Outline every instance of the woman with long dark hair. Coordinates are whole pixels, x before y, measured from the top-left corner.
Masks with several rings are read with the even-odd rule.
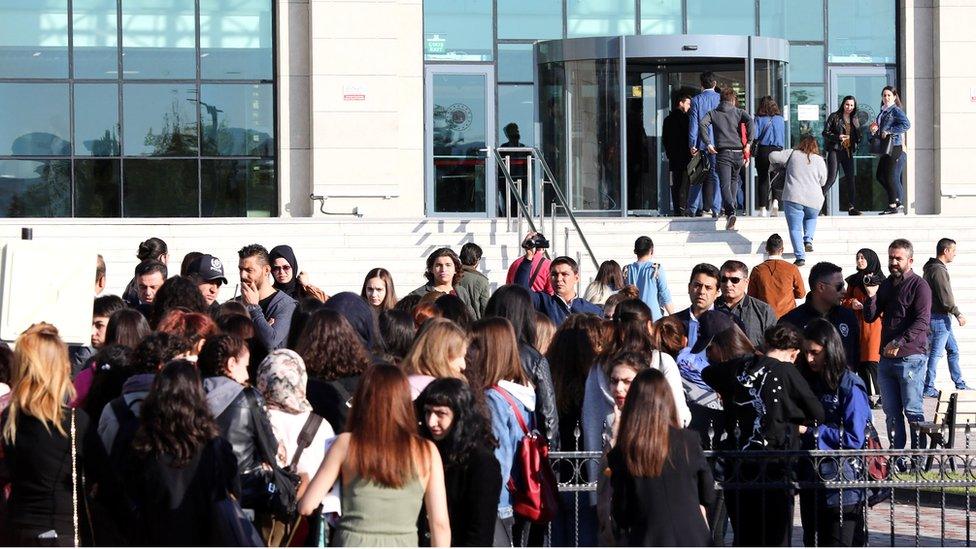
[[[134,350],[139,344],[151,331],[146,319],[138,310],[127,308],[116,311],[110,318],[106,329],[105,346],[114,345],[122,345]]]
[[[878,377],[878,366],[880,359],[882,314],[872,322],[866,322],[863,313],[863,304],[868,299],[867,284],[878,285],[885,279],[880,260],[877,254],[870,248],[863,248],[857,251],[855,259],[856,272],[846,279],[847,291],[841,304],[853,310],[860,324],[860,340],[859,344],[860,354],[857,373],[865,383],[869,396],[873,401],[872,408],[880,408]]]
[[[560,447],[560,434],[555,392],[550,366],[547,360],[534,346],[535,338],[535,311],[529,291],[524,287],[512,284],[507,284],[497,289],[488,301],[484,318],[500,317],[508,320],[513,327],[518,344],[518,349],[521,365],[536,392],[536,416],[538,429],[541,435],[548,440],[551,448],[557,451]]]
[[[499,497],[502,484],[501,468],[492,451],[497,444],[492,433],[490,421],[483,413],[474,393],[463,380],[452,378],[441,378],[430,383],[418,397],[415,402],[420,422],[420,435],[435,442],[443,462],[448,513],[451,526],[451,544],[456,547],[492,546]],[[422,538],[430,535],[428,531],[422,531]],[[426,530],[426,521],[422,520],[420,525]]]
[[[865,429],[871,418],[871,410],[864,383],[859,377],[848,369],[845,352],[840,336],[835,327],[825,319],[814,319],[804,329],[803,355],[804,375],[814,393],[824,408],[825,420],[805,437],[805,446],[812,450],[861,450],[865,444]],[[864,490],[847,489],[842,491],[834,490],[801,490],[800,495],[801,518],[805,546],[864,546],[867,536],[865,529],[863,508],[865,496]],[[842,460],[842,471],[828,463],[818,463],[812,478],[828,481],[854,478],[858,475],[846,460]]]
[[[410,292],[407,296],[415,295],[424,296],[433,291],[457,295],[454,288],[463,275],[462,267],[460,259],[454,251],[447,247],[434,250],[426,259],[426,269],[424,273],[427,283]]]
[[[827,117],[822,133],[826,150],[827,180],[823,190],[825,196],[834,183],[838,174],[838,165],[844,169],[844,180],[848,190],[848,213],[852,216],[861,215],[860,211],[855,207],[856,190],[854,176],[854,156],[861,138],[860,122],[858,116],[857,102],[854,96],[849,95],[844,97],[836,111]]]
[[[902,109],[902,104],[898,90],[892,86],[885,86],[882,91],[880,109],[876,119],[869,127],[874,140],[883,141],[890,138],[891,146],[890,154],[881,154],[876,174],[877,179],[887,193],[888,201],[888,208],[881,212],[881,215],[901,213],[908,214],[904,202],[904,188],[902,182],[902,172],[904,164],[904,134],[911,128],[911,124],[907,116]]]
[[[393,309],[380,312],[378,319],[379,330],[384,344],[384,351],[388,360],[395,364],[399,364],[406,355],[413,344],[417,331],[412,317],[409,312]]]
[[[623,272],[620,264],[612,260],[602,262],[594,280],[588,286],[583,296],[584,300],[588,301],[594,304],[602,306],[609,297],[624,287],[624,281]]]
[[[614,496],[612,514],[617,526],[624,534],[625,546],[704,546],[712,544],[705,511],[715,502],[714,482],[696,433],[680,427],[677,410],[669,384],[661,372],[654,369],[646,369],[637,374],[630,386],[623,409],[616,444],[608,457]]]
[[[769,167],[770,163],[769,158],[770,153],[781,150],[785,147],[786,124],[778,105],[772,96],[764,96],[759,101],[759,107],[756,112],[755,122],[756,140],[756,153],[755,157],[757,173],[757,186],[756,205],[760,211],[760,215],[764,217],[768,214],[767,207],[771,205],[774,216],[782,200],[782,187],[770,189]]]
[[[360,295],[370,306],[378,312],[389,310],[395,306],[398,300],[396,294],[392,276],[385,268],[373,268],[365,276]]]
[[[340,313],[325,308],[315,312],[307,322],[295,350],[303,358],[308,372],[307,397],[315,413],[326,419],[336,433],[344,431],[351,404],[352,396],[355,392],[361,375],[371,364],[370,356],[354,328]]]
[[[240,495],[237,473],[237,462],[230,444],[219,436],[219,429],[208,406],[197,368],[192,362],[177,360],[168,363],[157,375],[141,409],[140,424],[133,441],[134,454],[130,454],[125,473],[127,492],[136,505],[136,523],[131,530],[137,537],[129,541],[134,545],[163,546],[203,546],[212,544],[211,532],[215,521],[213,500],[228,494]]]
[[[431,535],[430,546],[445,547],[451,545],[451,534],[444,483],[442,460],[435,445],[417,435],[417,419],[412,404],[406,375],[393,365],[375,365],[365,373],[354,397],[355,404],[349,418],[349,432],[339,434],[299,502],[299,511],[306,515],[313,513],[336,481],[342,479],[342,514],[337,528],[336,546],[416,546],[418,542],[417,520],[422,503],[426,509]]]

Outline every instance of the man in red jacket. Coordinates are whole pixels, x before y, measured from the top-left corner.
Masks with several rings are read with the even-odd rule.
[[[523,240],[521,245],[524,251],[524,255],[515,260],[509,268],[506,278],[506,284],[518,284],[532,291],[543,292],[553,294],[553,288],[549,278],[551,260],[545,257],[544,248],[537,248],[533,243],[541,233],[529,232]]]

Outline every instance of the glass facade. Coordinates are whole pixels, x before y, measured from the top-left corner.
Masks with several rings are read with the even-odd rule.
[[[603,68],[563,65],[539,71],[535,94],[525,92],[537,73],[531,65],[533,41],[598,36],[696,34],[769,36],[790,41],[790,66],[785,70],[780,66],[764,71],[757,65],[757,99],[761,88],[779,89],[769,82],[786,80],[790,139],[794,143],[804,134],[819,136],[834,93],[848,94],[865,87],[861,84],[846,85],[844,79],[832,81],[827,77],[833,69],[871,67],[890,73],[889,82],[895,83],[897,60],[897,0],[866,0],[854,3],[838,0],[723,0],[537,0],[424,0],[425,60],[429,66],[445,63],[455,67],[493,65],[497,76],[486,92],[495,96],[496,147],[505,142],[504,128],[512,122],[519,126],[522,143],[539,146],[558,180],[581,177],[592,182],[591,188],[572,189],[574,207],[612,210],[621,200],[620,173],[567,174],[595,154],[578,132],[597,132],[600,128],[586,128],[588,113],[574,111],[583,107],[566,99],[566,86],[581,94],[597,94],[610,75]],[[531,130],[526,126],[530,112],[542,120],[559,116],[571,120],[572,128],[557,128],[550,124]],[[633,141],[653,142],[656,128],[649,127]],[[631,203],[654,204],[656,196],[627,196]],[[634,143],[605,146],[602,154],[615,154],[624,145],[630,150]],[[628,102],[649,103],[650,98],[628,96]],[[639,82],[642,94],[652,92],[648,82]],[[438,114],[426,112],[429,124]],[[865,100],[876,104],[876,96]],[[613,109],[608,102],[600,108]]]
[[[277,215],[273,66],[273,2],[267,0],[0,0],[0,110],[5,116],[0,128],[0,217],[144,217],[261,216]]]

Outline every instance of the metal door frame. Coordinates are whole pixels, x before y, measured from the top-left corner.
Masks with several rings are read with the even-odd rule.
[[[434,174],[432,145],[433,137],[432,115],[433,111],[433,76],[442,74],[451,75],[466,75],[483,76],[485,80],[485,147],[496,147],[496,103],[495,92],[496,88],[495,71],[492,65],[473,65],[429,64],[424,67],[424,152],[425,216],[435,218],[455,218],[460,215],[471,218],[482,218],[495,217],[497,188],[496,164],[491,155],[485,155],[485,212],[435,212],[434,207]]]

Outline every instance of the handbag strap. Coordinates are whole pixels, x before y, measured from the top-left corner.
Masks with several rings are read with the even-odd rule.
[[[505,390],[497,384],[491,387],[494,390],[506,400],[513,411],[519,424],[525,435],[529,435],[529,430],[526,422],[514,399],[509,392]]]
[[[534,284],[535,280],[539,273],[545,260],[544,258],[540,258],[539,262],[536,267],[532,272],[529,279],[529,287],[530,291]]]
[[[77,458],[76,410],[71,407],[70,426],[70,443],[72,487],[72,511],[73,533],[73,547],[80,547],[79,508],[78,483]]]
[[[304,450],[310,446],[323,420],[322,417],[314,413],[310,413],[303,426],[298,436],[296,452],[291,462],[291,467],[294,468],[297,464]]]
[[[268,434],[265,430],[256,411],[260,409],[260,405],[251,387],[245,387],[243,391],[247,400],[249,413],[253,422],[258,441],[258,445],[261,449],[263,454],[263,458],[268,464],[274,468],[278,469],[277,456],[277,443],[271,443],[268,439]]]

